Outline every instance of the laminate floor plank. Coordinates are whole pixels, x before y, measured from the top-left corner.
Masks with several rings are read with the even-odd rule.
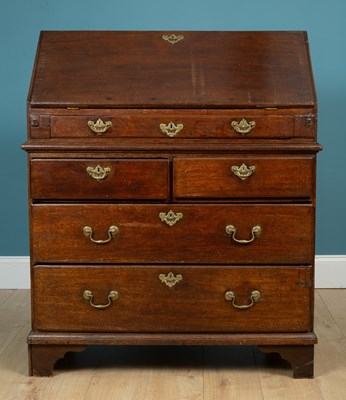
[[[346,338],[346,289],[319,289],[318,292],[322,299],[337,325],[342,332]]]
[[[146,387],[144,400],[204,400],[203,395],[203,364],[204,360],[203,353],[203,346],[159,346],[151,349],[155,351],[150,355],[152,364],[148,381]]]
[[[15,338],[21,343],[13,343],[15,349],[20,348],[20,351],[14,362],[10,363],[7,369],[13,379],[5,379],[11,382],[10,386],[2,397],[0,388],[0,399],[16,400],[22,399],[29,400],[59,400],[63,399],[74,400],[84,400],[86,392],[91,384],[92,379],[97,372],[97,362],[94,360],[99,358],[99,353],[94,357],[90,351],[82,356],[77,353],[71,353],[66,355],[64,359],[58,361],[54,373],[54,377],[29,377],[27,374],[27,352],[26,339],[29,329],[29,324],[24,330],[21,338]],[[18,365],[21,369],[14,373]],[[74,357],[78,354],[79,357]]]
[[[326,341],[339,341],[343,336],[342,332],[336,323],[332,315],[333,310],[331,310],[328,308],[320,295],[320,291],[315,291],[315,320],[314,318],[315,325],[315,331],[318,332],[319,341],[318,346],[322,339],[322,344]]]
[[[346,318],[346,289],[318,289],[317,291],[320,296],[326,305],[333,317],[334,318]]]
[[[333,319],[321,300],[316,292],[315,321],[316,330],[318,330],[319,343],[315,348],[315,379],[292,379],[292,369],[286,360],[280,360],[279,356],[269,355],[264,354],[255,348],[255,352],[258,363],[261,384],[264,400],[297,400],[301,399],[322,400],[329,400],[318,384],[321,376],[320,366],[323,361],[319,359],[321,355],[319,351],[321,344],[325,352],[325,343],[331,340],[340,340],[342,334],[336,325]],[[263,362],[267,357],[267,365]]]
[[[30,391],[32,386],[33,380],[28,375],[28,357],[26,339],[28,332],[30,329],[30,323],[28,320],[27,323],[22,325],[21,328],[16,330],[12,340],[4,350],[0,353],[0,400],[7,400],[31,399]]]
[[[97,365],[90,351],[86,350],[87,354],[77,353],[69,353],[62,359],[57,362],[53,377],[35,377],[31,378],[33,387],[31,391],[34,396],[28,398],[36,400],[58,400],[62,399],[75,400],[85,400],[85,395],[91,386],[92,380],[97,373]],[[96,359],[98,359],[100,355],[96,354]]]
[[[0,355],[22,328],[23,324],[26,324],[30,318],[30,294],[29,290],[19,290],[13,291],[5,290],[6,296],[1,295],[1,298],[6,298],[6,300],[1,303],[0,310]]]
[[[2,305],[2,304],[6,302],[8,299],[9,298],[17,293],[17,290],[13,289],[1,289],[0,292],[0,310]]]
[[[205,347],[204,387],[204,400],[212,400],[219,399],[226,400],[241,399],[262,400],[264,399],[262,394],[258,371],[255,360],[252,346],[213,346],[209,347]]]
[[[333,309],[327,307],[320,295],[321,291],[317,291],[315,298],[315,312],[316,316],[315,331],[318,337],[319,341],[315,349],[315,380],[325,400],[344,400],[346,397],[346,350],[345,337],[333,318]],[[341,297],[344,295],[340,293]]]
[[[265,400],[324,400],[324,399],[314,379],[293,379],[291,366],[289,365],[287,361],[281,359],[279,355],[275,354],[269,354],[263,353],[254,346],[254,351],[257,363],[259,377],[263,398]]]
[[[346,310],[346,290],[316,290],[315,330],[320,341],[315,348],[315,379],[292,380],[292,372],[288,363],[278,357],[262,353],[256,347],[226,346],[89,346],[86,351],[79,353],[71,353],[57,363],[53,378],[29,377],[27,373],[27,349],[26,338],[30,328],[30,303],[29,292],[25,290],[0,290],[0,400],[92,400],[96,399],[137,400],[224,400],[232,399],[243,400],[346,400],[346,343],[344,310]]]
[[[112,400],[116,398],[118,400],[143,400],[145,395],[145,391],[150,373],[150,367],[147,361],[148,354],[146,354],[147,348],[136,346],[103,346],[101,352],[100,365],[92,380],[89,388],[84,397],[85,400],[94,400],[99,398],[103,400]]]

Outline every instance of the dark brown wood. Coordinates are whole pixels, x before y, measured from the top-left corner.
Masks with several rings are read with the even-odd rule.
[[[33,290],[34,300],[35,326],[37,330],[54,331],[100,332],[170,332],[174,331],[185,332],[302,332],[311,331],[312,325],[310,318],[311,267],[245,267],[241,266],[209,267],[157,266],[153,267],[139,266],[120,267],[116,266],[71,266],[35,266],[34,271],[34,285]],[[114,290],[120,295],[106,309],[95,309],[82,297],[85,290],[93,291],[93,304],[108,304],[108,293]],[[261,297],[253,306],[243,310],[235,308],[230,301],[225,300],[225,293],[230,290],[236,295],[235,305],[251,305],[250,297],[253,290],[260,291]],[[166,276],[171,272],[183,278],[170,288],[158,278],[161,273]]]
[[[275,155],[251,156],[246,155],[241,157],[213,158],[175,158],[173,163],[174,191],[173,195],[177,198],[271,198],[279,197],[283,198],[288,197],[309,198],[313,195],[312,188],[313,161],[313,157],[291,157]],[[240,167],[244,164],[248,167],[255,167],[254,172],[248,177],[243,180],[232,172],[232,166]]]
[[[250,107],[311,106],[316,102],[310,75],[309,58],[306,33],[302,32],[174,32],[178,35],[184,35],[184,40],[173,45],[162,39],[162,35],[172,32],[42,32],[40,40],[40,48],[29,101],[32,106],[147,108],[163,107],[195,108],[218,107],[229,108]]]
[[[81,138],[96,139],[100,137],[89,128],[88,121],[96,121],[100,118],[105,121],[109,121],[113,124],[106,132],[101,135],[102,139],[109,143],[109,139],[120,138],[155,138],[162,139],[167,136],[160,129],[161,122],[167,124],[170,122],[181,123],[185,126],[173,139],[210,138],[226,138],[239,139],[246,142],[254,138],[280,139],[293,137],[312,138],[316,135],[316,123],[313,109],[268,109],[220,110],[214,109],[200,110],[148,109],[150,110],[130,109],[80,109],[76,110],[48,108],[39,109],[33,108],[29,116],[29,133],[31,138]],[[232,120],[240,122],[243,118],[256,123],[256,127],[247,134],[243,135],[235,131],[231,124]]]
[[[46,344],[63,345],[84,345],[92,343],[98,345],[276,345],[313,345],[317,343],[316,335],[312,332],[290,333],[162,333],[101,333],[57,332],[31,332],[28,337],[28,343],[46,345]]]
[[[293,345],[281,346],[261,345],[257,347],[263,352],[268,353],[278,353],[282,358],[286,360],[291,364],[293,371],[293,378],[313,378],[314,374],[314,345]]]
[[[36,159],[31,161],[31,195],[33,199],[95,199],[99,200],[140,199],[166,200],[169,195],[169,164],[168,160],[121,159],[123,160],[106,159],[76,160],[54,159],[44,160]],[[95,180],[87,171],[88,167],[94,168],[98,166],[111,169],[108,175],[102,180]]]
[[[197,115],[193,116],[183,116],[178,114],[167,115],[163,115],[159,112],[147,114],[142,116],[134,113],[134,115],[118,117],[111,114],[106,116],[100,111],[96,114],[82,117],[78,116],[73,117],[67,116],[53,116],[51,119],[51,137],[96,137],[95,133],[88,127],[87,122],[91,120],[96,122],[100,118],[104,120],[112,122],[112,127],[103,135],[105,138],[122,137],[164,138],[168,136],[160,128],[160,123],[168,124],[172,121],[176,124],[183,124],[183,129],[174,136],[176,139],[196,138],[215,138],[219,137],[234,138],[280,138],[291,137],[294,132],[293,127],[293,118],[282,116],[264,116],[245,111],[239,115],[235,113],[217,116],[210,115],[202,116]],[[234,130],[231,125],[232,121],[240,122],[243,118],[256,124],[255,128],[245,136]]]
[[[312,114],[307,114],[299,116],[295,116],[294,127],[295,136],[298,137],[308,137],[315,138],[316,136],[317,119],[315,115],[311,113]]]
[[[312,376],[313,346],[317,340],[312,330],[313,310],[316,153],[323,148],[316,142],[317,106],[306,32],[100,32],[42,32],[40,39],[28,99],[28,141],[22,146],[29,158],[29,198],[32,292],[32,331],[29,335],[31,373],[50,376],[55,361],[67,351],[80,350],[90,344],[182,344],[259,345],[263,351],[276,351],[292,364],[295,377]],[[225,292],[232,290],[236,296],[235,305],[250,305],[252,290],[259,290],[262,297],[247,309],[238,309],[225,299]],[[92,290],[94,304],[107,304],[109,291],[116,290],[119,296],[105,309],[96,309],[82,296],[85,290]],[[244,164],[257,167],[250,179],[242,181],[232,173],[231,167]],[[111,168],[106,179],[98,182],[88,175],[85,168],[98,166]],[[91,226],[94,240],[107,240],[111,224],[119,229],[107,244],[96,244],[83,234],[83,227]],[[113,122],[107,132],[97,135],[87,125],[100,119]],[[184,214],[172,227],[161,221],[159,214],[171,211]],[[168,137],[159,125],[171,123],[184,125],[174,137]],[[182,280],[170,288],[158,276],[171,273],[182,275]],[[230,123],[243,121],[254,122],[250,132],[237,133]],[[250,240],[255,225],[260,225],[262,233],[248,244],[237,243],[234,239]],[[161,37],[174,33],[185,37],[173,45]],[[226,225],[234,225],[238,231],[233,239],[225,230]]]
[[[312,239],[313,231],[313,207],[308,204],[275,204],[218,205],[154,204],[139,205],[135,204],[87,205],[81,204],[57,205],[37,204],[32,207],[32,239],[33,259],[35,263],[152,263],[159,264],[163,263],[238,264],[284,264],[289,263],[312,264],[314,260]],[[109,227],[115,225],[120,231],[107,243],[102,245],[94,243],[83,234],[83,226],[91,226],[94,240],[107,240]],[[262,230],[261,234],[248,244],[237,243],[225,230],[227,225],[232,225],[237,229],[235,238],[239,240],[251,240],[253,227],[260,226]],[[171,210],[176,213],[182,213],[183,217],[171,227],[159,218],[161,212],[168,214]]]
[[[54,365],[56,361],[64,357],[67,352],[80,352],[86,349],[86,346],[80,345],[36,345],[28,344],[29,360],[29,375],[38,376],[44,376],[48,377],[53,375],[53,371]]]
[[[53,157],[55,152],[64,152],[67,158],[70,152],[83,156],[85,152],[99,152],[98,159],[101,152],[106,154],[113,151],[118,153],[131,152],[133,156],[138,154],[132,152],[149,152],[158,157],[162,156],[163,151],[166,157],[168,152],[171,156],[177,154],[189,152],[190,154],[203,152],[219,154],[261,154],[265,153],[270,154],[313,154],[322,150],[322,146],[314,142],[299,141],[295,142],[257,142],[253,141],[245,144],[242,140],[227,141],[199,140],[172,141],[171,139],[153,140],[134,139],[130,140],[117,140],[105,142],[104,140],[96,139],[92,141],[79,140],[74,140],[64,139],[63,141],[53,140],[49,141],[35,140],[30,140],[22,145],[22,149],[27,151],[42,158],[44,151],[46,157],[50,155]],[[108,154],[104,157],[108,158]]]

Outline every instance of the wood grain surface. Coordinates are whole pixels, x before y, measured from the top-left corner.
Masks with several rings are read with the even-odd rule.
[[[96,31],[64,32],[51,32],[41,33],[37,64],[29,99],[31,106],[82,107],[149,108],[157,107],[202,108],[212,107],[237,108],[277,107],[290,105],[307,107],[314,104],[315,96],[310,77],[310,63],[305,32],[174,32],[184,36],[184,40],[172,45],[161,38],[166,32],[100,32]]]
[[[125,199],[162,200],[168,199],[170,193],[169,174],[169,163],[167,159],[103,159],[76,159],[72,160],[58,159],[43,160],[39,159],[32,160],[30,167],[30,173],[31,195],[33,199],[49,199],[76,200],[80,199],[117,200]],[[110,170],[104,179],[96,180],[88,173],[87,168],[94,168],[99,167]]]
[[[26,338],[30,325],[30,296],[28,290],[0,290],[1,345],[0,350],[0,398],[14,400],[34,398],[38,400],[69,398],[70,400],[93,399],[98,396],[108,400],[118,399],[157,400],[164,398],[175,400],[198,400],[231,399],[235,397],[240,400],[256,399],[261,400],[344,400],[345,390],[346,358],[345,347],[346,335],[345,327],[346,289],[321,289],[316,291],[316,306],[315,329],[319,337],[319,343],[315,348],[315,379],[293,380],[289,364],[278,357],[263,353],[252,346],[89,346],[85,352],[68,354],[56,364],[54,379],[27,376],[27,353]]]
[[[202,345],[261,345],[263,350],[278,353],[291,363],[296,378],[312,377],[315,337],[313,330],[316,153],[323,148],[316,142],[317,104],[306,32],[175,32],[182,40],[172,44],[163,37],[173,32],[73,31],[41,32],[28,98],[28,141],[21,147],[28,152],[31,271],[33,292],[32,329],[28,337],[30,373],[44,376],[52,374],[55,362],[66,352],[82,350],[85,345],[139,344]],[[228,379],[209,374],[206,382],[212,382],[213,389],[200,392],[205,374],[194,367],[201,362],[200,354],[189,350],[193,360],[191,378],[171,379],[164,373],[158,378],[135,372],[130,376],[147,387],[143,397],[138,387],[127,388],[120,396],[174,399],[176,384],[179,398],[229,398]],[[171,273],[182,274],[183,279],[170,289],[157,276]],[[256,383],[246,386],[243,380],[233,394],[238,395],[245,386],[251,399],[262,385],[258,374]],[[240,180],[231,169],[245,164],[255,171],[247,180]],[[107,168],[108,176],[97,181],[88,174],[87,168]],[[99,119],[110,123],[107,132],[100,134],[89,127]],[[94,305],[110,305],[98,310],[82,296],[85,290],[92,290]],[[85,381],[81,386],[84,398],[96,397]],[[236,298],[233,303],[225,300],[225,291],[234,291]],[[45,398],[55,398],[54,390],[47,386],[43,391]],[[262,298],[251,304],[251,292],[259,290]],[[172,138],[165,125],[181,126]],[[107,297],[112,290],[118,291],[118,299],[111,301]],[[254,361],[260,358],[246,350],[245,358]],[[100,363],[112,359],[101,350]],[[87,382],[93,387],[95,374],[89,373]],[[35,398],[37,390],[33,385],[28,395]],[[242,311],[234,305],[251,305]],[[236,129],[239,123],[252,129]],[[125,385],[125,374],[118,381]],[[169,225],[177,214],[180,219]],[[109,373],[105,381],[113,380]],[[107,398],[106,388],[101,396]]]
[[[32,208],[32,259],[34,263],[56,262],[63,263],[143,263],[208,264],[212,263],[221,264],[313,264],[313,206],[309,204],[264,204],[260,205],[246,204],[218,204],[191,205],[183,204],[61,204],[34,204]],[[117,226],[120,231],[107,243],[102,245],[94,243],[82,233],[85,226],[92,227],[94,240],[108,240],[108,229],[112,226]],[[224,229],[231,224],[236,228],[235,238],[239,240],[252,240],[252,230],[256,225],[261,227],[261,234],[248,244],[237,243]],[[159,214],[171,212],[182,213],[182,218],[171,226],[161,220]]]
[[[122,267],[112,266],[35,266],[33,280],[34,312],[35,318],[33,329],[41,331],[114,332],[297,332],[311,331],[312,327],[310,319],[311,267],[221,267],[137,266]],[[93,294],[93,304],[108,304],[108,293],[115,289],[119,297],[111,303],[109,307],[102,309],[93,308],[83,296],[84,290],[90,290]],[[225,292],[232,290],[236,297],[234,304],[241,306],[251,304],[251,292],[258,289],[262,297],[250,307],[242,310],[234,307],[231,301],[225,300]],[[172,270],[175,276],[181,275],[181,280],[172,287],[168,286],[159,279],[160,274],[167,276]]]

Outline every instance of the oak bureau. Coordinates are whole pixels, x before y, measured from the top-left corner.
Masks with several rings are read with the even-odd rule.
[[[55,361],[70,351],[81,351],[88,345],[142,344],[257,345],[263,352],[277,352],[291,363],[295,378],[313,377],[313,349],[317,340],[313,331],[314,279],[315,195],[316,154],[322,147],[316,142],[317,106],[306,32],[194,32],[50,31],[41,33],[28,98],[28,141],[21,147],[28,152],[32,306],[32,330],[28,336],[30,375],[52,375]]]

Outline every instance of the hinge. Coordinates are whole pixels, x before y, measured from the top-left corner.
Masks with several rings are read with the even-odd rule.
[[[68,107],[65,109],[70,110],[78,110],[81,108],[77,107]]]
[[[265,110],[276,110],[279,108],[275,107],[266,107]]]

